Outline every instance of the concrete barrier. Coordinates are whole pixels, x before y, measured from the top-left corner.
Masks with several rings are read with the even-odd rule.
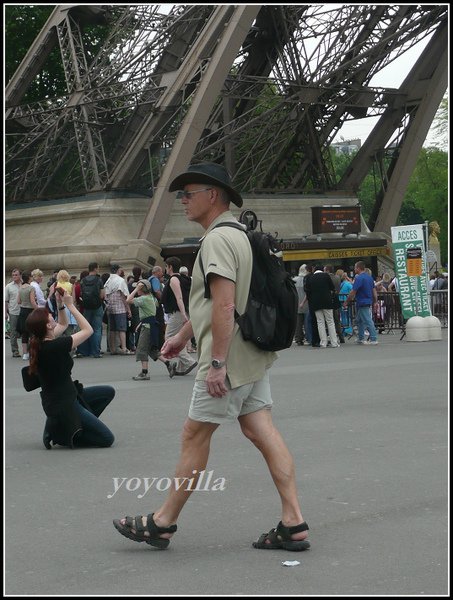
[[[431,315],[431,316],[424,317],[425,325],[427,329],[428,339],[431,341],[438,340],[442,339],[441,321],[435,316]]]
[[[406,324],[406,341],[413,341],[417,342],[422,341],[429,341],[427,323],[425,322],[425,318],[420,316],[415,316],[410,318],[409,318]]]

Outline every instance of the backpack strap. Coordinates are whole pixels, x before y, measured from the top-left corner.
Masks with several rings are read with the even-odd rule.
[[[210,299],[211,295],[209,285],[206,278],[204,269],[201,257],[201,246],[198,255],[199,259],[199,263],[203,278],[204,284],[205,289],[204,298]],[[226,226],[234,228],[239,230],[246,234],[248,234],[241,224],[233,222],[223,222],[214,226],[213,229]],[[235,317],[239,316],[235,309]]]
[[[204,297],[205,298],[209,299],[210,297],[210,289],[206,279],[205,273],[202,260],[201,257],[201,248],[200,246],[199,255],[199,263],[203,278],[205,290]]]

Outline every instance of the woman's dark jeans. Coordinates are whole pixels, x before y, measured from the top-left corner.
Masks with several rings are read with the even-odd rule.
[[[107,426],[101,422],[98,418],[109,404],[115,395],[115,390],[112,386],[103,385],[101,386],[92,386],[83,389],[83,399],[91,408],[93,412],[89,411],[85,408],[77,401],[75,403],[75,408],[80,418],[82,430],[76,433],[73,440],[74,447],[110,447],[114,441],[114,436]],[[51,437],[48,431],[49,417],[46,423],[43,440],[47,448],[50,448]],[[54,442],[60,445],[67,445],[67,444],[55,438]]]
[[[76,404],[76,409],[80,416],[82,431],[76,434],[74,438],[74,447],[85,447],[89,446],[108,447],[112,445],[114,441],[114,436],[107,426],[101,422],[98,418],[109,404],[115,395],[115,389],[109,385],[87,387],[83,389],[83,398],[92,409],[92,413],[86,409],[78,402]]]

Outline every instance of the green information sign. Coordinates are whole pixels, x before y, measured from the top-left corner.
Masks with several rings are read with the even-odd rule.
[[[395,271],[398,282],[398,288],[403,315],[406,320],[414,316],[430,316],[431,312],[429,299],[428,282],[426,263],[426,252],[424,232],[424,225],[419,224],[395,227],[391,227],[393,248],[395,263]],[[419,255],[421,249],[421,271],[417,263],[417,269],[408,271],[408,258],[414,260],[415,254]],[[416,275],[413,273],[421,273]]]

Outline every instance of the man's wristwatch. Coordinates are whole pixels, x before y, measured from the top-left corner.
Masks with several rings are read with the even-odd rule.
[[[216,369],[220,369],[224,367],[226,363],[224,362],[226,361],[221,361],[217,359],[212,359],[211,364],[212,367]]]

